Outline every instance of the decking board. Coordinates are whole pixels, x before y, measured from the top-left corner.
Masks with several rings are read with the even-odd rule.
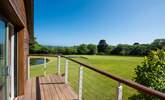
[[[25,91],[25,95],[17,98],[17,100],[75,100],[77,99],[77,95],[72,89],[70,86],[70,85],[64,83],[64,78],[62,76],[56,75],[47,75],[49,76],[41,77],[43,76],[37,78],[33,78],[29,80],[27,80]]]

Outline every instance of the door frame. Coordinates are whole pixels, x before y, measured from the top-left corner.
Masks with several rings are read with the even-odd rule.
[[[5,45],[6,53],[6,60],[5,58],[6,62],[6,67],[8,67],[6,78],[6,85],[5,83],[6,92],[5,90],[6,94],[5,98],[8,100],[13,100],[15,96],[14,97],[14,31],[13,32],[13,33],[9,33],[11,32],[11,29],[9,29],[13,27],[12,31],[13,30],[14,30],[14,27],[13,26],[7,19],[0,14],[0,20],[3,21],[4,21],[5,25],[5,37],[6,47]],[[10,52],[10,56],[9,54]]]
[[[15,93],[14,88],[14,62],[15,64],[14,59],[15,53],[14,55],[15,51],[14,53],[15,44],[14,46],[15,37],[14,33],[14,28],[12,24],[10,23],[9,22],[7,26],[9,31],[8,30],[8,34],[11,34],[11,37],[9,37],[11,40],[11,44],[10,42],[11,46],[10,44],[11,51],[10,49],[11,56],[10,57],[11,61],[10,68],[10,75],[9,76],[11,77],[10,81],[11,79],[10,83],[7,84],[10,84],[10,87],[11,91],[10,89],[11,95],[10,93],[11,99],[12,100],[13,100],[15,96],[13,95],[15,94],[14,91]],[[12,28],[13,28],[13,29],[9,29]],[[13,33],[10,33],[11,32]]]

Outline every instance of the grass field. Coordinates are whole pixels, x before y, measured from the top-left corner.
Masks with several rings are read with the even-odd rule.
[[[88,58],[89,59],[78,58],[74,58],[76,59],[87,64],[94,66],[102,70],[104,70],[112,74],[122,77],[126,79],[133,79],[134,75],[135,77],[134,69],[143,59],[143,57],[135,57],[115,56],[98,56],[94,55],[94,56],[83,55],[83,56]],[[86,68],[84,68],[83,94],[84,99],[87,100],[114,100],[116,96],[116,88],[118,84],[117,82],[113,80],[101,75]],[[79,65],[72,62],[69,62],[69,81],[72,86],[77,93],[78,83],[78,67]],[[55,57],[48,57],[49,61],[50,60],[47,65],[48,66],[47,70],[48,74],[52,74],[57,72],[56,67],[57,62]],[[124,85],[123,86],[123,100],[128,100],[128,98],[137,93],[136,90],[135,90]],[[43,75],[43,65],[33,65],[35,66],[31,66],[31,77],[40,76],[38,75]],[[64,60],[62,57],[61,62],[61,72],[64,73]]]

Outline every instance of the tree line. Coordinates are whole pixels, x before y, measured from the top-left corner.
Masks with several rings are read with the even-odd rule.
[[[135,43],[131,45],[127,44],[119,44],[116,46],[109,45],[106,41],[107,40],[100,40],[98,44],[82,44],[75,46],[50,46],[40,45],[35,39],[34,41],[30,43],[30,53],[33,54],[65,54],[72,55],[76,54],[91,55],[97,55],[95,54],[102,55],[133,55],[140,56],[147,55],[151,50],[164,49],[165,49],[165,39],[155,39],[152,43],[148,44],[145,44]]]

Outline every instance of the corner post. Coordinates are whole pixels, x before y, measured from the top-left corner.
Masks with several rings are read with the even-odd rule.
[[[28,55],[28,79],[30,79],[30,57]]]
[[[122,100],[122,88],[123,88],[120,82],[119,83],[117,89],[117,95],[116,100]]]
[[[65,84],[68,84],[68,60],[66,58],[65,63]]]
[[[44,76],[46,76],[47,72],[46,59],[46,57],[44,57]]]
[[[57,63],[57,72],[58,70],[57,74],[60,75],[60,66],[61,68],[60,62],[60,58],[62,57],[58,56],[57,59],[58,60]]]
[[[83,67],[84,66],[80,65],[79,70],[79,87],[78,100],[82,100],[83,88]]]

